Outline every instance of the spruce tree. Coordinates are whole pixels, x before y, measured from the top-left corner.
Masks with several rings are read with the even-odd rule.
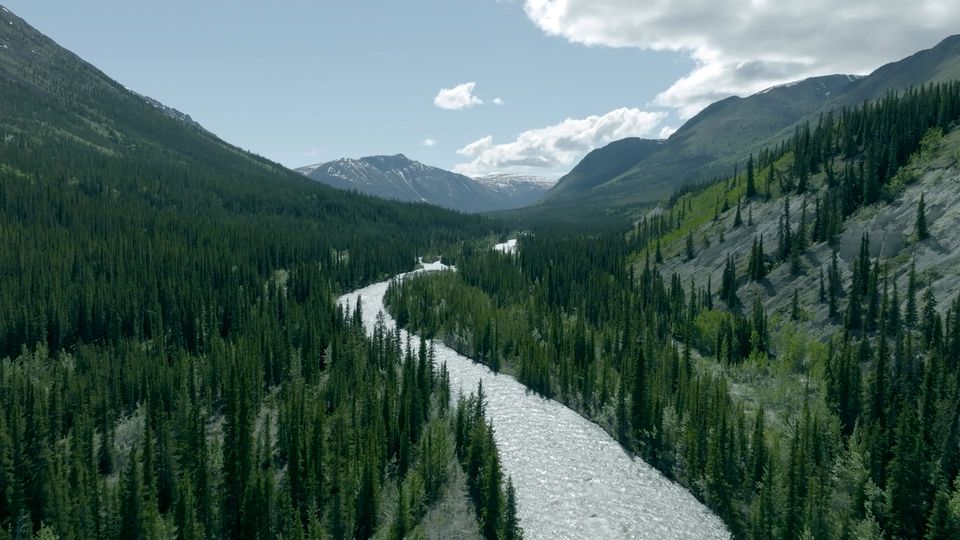
[[[917,207],[915,233],[917,240],[922,241],[929,237],[927,226],[925,211],[925,194],[921,192],[921,196]]]
[[[750,154],[747,162],[746,185],[746,198],[751,199],[757,195],[754,173],[754,164],[753,155]]]
[[[763,239],[762,234],[758,240],[755,236],[751,249],[750,258],[748,262],[748,275],[751,280],[756,281],[760,281],[766,276],[767,272],[763,247]]]
[[[359,488],[356,503],[356,512],[355,537],[361,539],[367,539],[372,535],[377,526],[378,506],[378,493],[377,468],[371,456],[365,458],[360,471]]]
[[[619,443],[625,447],[631,447],[631,438],[630,421],[628,415],[626,403],[626,378],[621,374],[616,408],[615,412],[617,425],[617,439]]]
[[[765,422],[763,405],[761,404],[758,408],[755,416],[753,432],[751,439],[751,449],[749,466],[750,468],[749,472],[751,480],[751,486],[754,490],[762,482],[767,464],[767,450],[765,440]]]
[[[487,429],[489,440],[486,459],[483,469],[483,474],[485,482],[483,499],[483,506],[481,510],[482,529],[485,536],[489,539],[496,539],[501,530],[503,498],[501,490],[502,474],[500,467],[498,452],[492,438],[492,424]]]
[[[500,536],[501,540],[522,540],[523,536],[517,511],[517,503],[514,485],[512,481],[512,477],[508,477],[507,483],[506,496],[503,525],[503,531]]]
[[[7,427],[6,414],[0,414],[0,524],[6,523],[8,519],[17,515],[17,510],[14,497],[17,479],[14,469],[14,446]]]
[[[140,464],[141,460],[136,450],[132,449],[128,459],[128,463],[123,475],[123,490],[121,495],[120,522],[121,540],[145,540],[147,536],[148,513],[145,505]]]
[[[893,449],[893,456],[888,466],[888,484],[887,488],[889,505],[886,512],[890,515],[888,526],[890,532],[894,537],[905,538],[921,538],[928,518],[931,500],[934,495],[931,491],[929,464],[924,460],[922,443],[917,433],[917,422],[913,407],[907,407],[901,413],[896,429],[896,443]]]
[[[646,372],[646,364],[643,351],[643,345],[637,346],[636,359],[633,368],[633,374],[631,402],[631,418],[630,425],[633,430],[633,435],[635,448],[639,448],[644,440],[648,419],[647,403],[648,395]]]
[[[903,315],[905,324],[907,329],[912,329],[916,328],[918,315],[916,293],[917,295],[917,284],[915,266],[915,259],[912,260],[908,275],[908,282],[907,297]]]
[[[100,439],[97,454],[97,463],[98,469],[101,474],[107,475],[112,473],[114,465],[113,450],[113,441],[111,435],[111,431],[106,421],[103,422],[100,432]]]
[[[955,509],[951,508],[949,491],[941,487],[937,492],[934,501],[933,506],[926,524],[925,540],[940,540],[956,538],[960,537],[960,515],[957,515]]]

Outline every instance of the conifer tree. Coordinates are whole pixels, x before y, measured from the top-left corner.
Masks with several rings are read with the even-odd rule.
[[[364,459],[360,473],[359,487],[356,504],[357,513],[355,529],[355,537],[362,539],[370,538],[376,528],[378,512],[378,486],[376,466],[373,462],[373,458],[369,456]]]
[[[737,293],[737,282],[735,260],[732,256],[728,254],[726,260],[722,278],[721,291],[721,297],[730,309],[734,309],[738,304]]]
[[[14,469],[14,446],[8,430],[5,414],[0,414],[0,525],[18,514],[14,497],[16,485],[16,477]]]
[[[621,374],[620,381],[620,385],[618,393],[616,410],[617,432],[617,440],[625,447],[631,447],[631,432],[626,403],[626,378]]]
[[[766,276],[767,272],[763,247],[763,238],[761,234],[759,241],[755,236],[751,249],[750,258],[748,262],[748,274],[751,280],[756,281],[760,281]]]
[[[917,422],[913,407],[907,407],[900,415],[896,430],[896,443],[887,473],[889,506],[887,510],[890,517],[888,527],[894,536],[904,538],[922,538],[929,511],[929,506],[932,498],[929,466],[924,460],[922,453],[922,442],[917,435]]]
[[[926,524],[925,540],[940,540],[960,537],[960,516],[957,515],[955,509],[951,508],[949,491],[940,487],[935,496],[933,506]]]
[[[508,477],[507,483],[505,507],[503,525],[503,532],[500,536],[501,540],[522,540],[523,534],[517,512],[516,492],[512,481],[512,477]]]
[[[633,382],[631,400],[631,419],[630,424],[634,433],[634,443],[636,448],[639,448],[644,439],[648,420],[647,401],[647,390],[646,365],[642,345],[637,347],[636,360],[633,369]]]
[[[755,417],[753,431],[751,439],[751,449],[749,466],[750,470],[751,486],[754,490],[762,482],[767,464],[767,452],[765,438],[765,427],[764,410],[762,404],[758,408]]]
[[[134,448],[130,453],[127,466],[123,475],[123,490],[121,500],[121,507],[120,528],[122,540],[145,540],[147,536],[148,511],[145,507],[141,468],[140,464],[141,460]]]
[[[912,329],[916,328],[918,315],[917,310],[917,298],[916,300],[917,286],[915,264],[915,258],[911,263],[908,275],[908,282],[907,297],[903,315],[906,328]]]
[[[917,207],[915,233],[916,238],[921,241],[927,239],[929,236],[926,219],[925,210],[925,194],[921,192],[921,196]]]

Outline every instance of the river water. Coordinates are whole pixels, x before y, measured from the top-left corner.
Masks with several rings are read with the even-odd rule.
[[[437,363],[446,362],[450,374],[452,396],[473,392],[481,379],[487,399],[487,414],[492,421],[505,475],[512,476],[516,491],[521,524],[528,539],[677,538],[729,538],[729,533],[721,520],[683,488],[640,459],[629,456],[612,437],[601,428],[560,403],[540,397],[510,376],[496,373],[436,341],[435,350]],[[385,280],[340,297],[339,303],[354,305],[360,299],[365,327],[371,334],[378,313],[383,312],[389,329],[395,328],[395,321],[384,308],[384,296],[389,283]],[[447,269],[436,262],[420,271],[433,271]],[[415,350],[420,339],[412,335]]]

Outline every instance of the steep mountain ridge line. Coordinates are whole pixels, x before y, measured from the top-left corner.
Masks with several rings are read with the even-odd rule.
[[[553,207],[588,214],[602,208],[619,208],[618,214],[638,216],[637,210],[669,195],[672,190],[687,183],[729,174],[736,164],[742,164],[748,155],[788,138],[795,126],[807,121],[815,122],[821,113],[880,98],[890,90],[901,91],[911,86],[960,78],[960,36],[950,36],[932,48],[882,66],[868,76],[831,75],[811,78],[771,88],[747,97],[732,97],[712,104],[688,121],[664,143],[662,149],[648,154],[637,152],[632,165],[614,174],[601,174],[583,189],[571,189],[575,175],[560,181],[556,187],[545,195],[541,204],[525,211],[528,218],[545,214]],[[632,158],[628,154],[617,158],[628,161]],[[606,150],[611,154],[617,141]]]

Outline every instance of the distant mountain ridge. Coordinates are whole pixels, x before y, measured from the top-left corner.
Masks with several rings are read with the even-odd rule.
[[[538,177],[521,175],[497,174],[476,179],[413,160],[402,154],[370,156],[357,159],[343,158],[324,163],[302,167],[296,170],[307,177],[335,188],[356,191],[386,199],[413,202],[424,202],[465,212],[480,212],[516,208],[535,203],[552,185],[551,181]]]
[[[556,184],[556,180],[540,176],[520,174],[500,173],[495,173],[472,178],[477,182],[491,190],[510,200],[512,207],[521,207],[534,204],[540,200],[546,192]]]

